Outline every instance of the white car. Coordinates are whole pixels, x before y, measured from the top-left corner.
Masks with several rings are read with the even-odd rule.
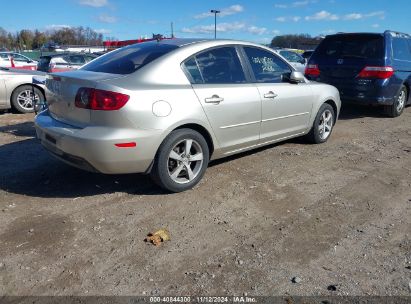
[[[297,53],[296,52],[285,49],[275,49],[274,51],[278,54],[282,56],[284,58],[298,71],[304,73],[306,65],[306,61],[302,56]]]
[[[37,70],[37,66],[38,62],[18,53],[8,52],[0,52],[0,67],[19,69],[36,70]]]
[[[25,113],[34,112],[34,100],[37,102],[44,102],[45,98],[44,86],[41,82],[33,83],[33,77],[45,77],[46,73],[35,71],[20,70],[4,68],[0,67],[0,110],[12,108],[14,110],[21,113]],[[34,98],[32,97],[34,92]]]

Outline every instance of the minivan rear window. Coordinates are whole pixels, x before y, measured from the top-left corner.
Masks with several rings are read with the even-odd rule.
[[[158,43],[159,42],[146,42],[125,47],[111,52],[87,64],[81,68],[81,70],[118,74],[131,74],[147,64],[169,52],[178,48],[178,46]]]
[[[384,40],[382,35],[370,35],[366,34],[362,35],[339,35],[327,37],[319,46],[317,55],[328,58],[361,58],[378,59],[383,57],[384,53]]]

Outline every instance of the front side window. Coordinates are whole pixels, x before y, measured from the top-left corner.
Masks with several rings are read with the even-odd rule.
[[[228,84],[243,83],[247,81],[239,58],[236,49],[233,47],[221,47],[204,52],[192,57],[184,63],[184,66],[191,79],[191,82],[197,84]]]
[[[253,47],[244,47],[245,53],[249,61],[257,83],[278,83],[283,82],[283,79],[286,74],[289,75],[292,71],[290,67],[282,60],[274,54],[265,50],[260,49]]]
[[[17,62],[26,62],[30,60],[28,58],[18,54],[13,54],[12,57],[13,55],[13,60]]]
[[[303,57],[296,53],[291,51],[280,51],[279,53],[286,59],[290,62],[301,63],[305,62],[305,59],[304,61]]]

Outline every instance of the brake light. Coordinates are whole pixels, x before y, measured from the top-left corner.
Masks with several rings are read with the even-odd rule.
[[[390,78],[394,73],[394,69],[392,67],[388,66],[379,67],[373,66],[366,66],[358,75],[359,78],[369,78],[386,79]]]
[[[320,70],[317,64],[308,64],[305,70],[305,75],[310,76],[320,76]]]
[[[121,93],[109,91],[83,87],[79,89],[76,95],[75,100],[75,106],[79,108],[89,109],[94,110],[100,110],[107,111],[118,110],[124,106],[129,100],[129,96]]]

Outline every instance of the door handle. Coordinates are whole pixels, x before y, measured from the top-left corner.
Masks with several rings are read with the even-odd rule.
[[[278,95],[271,91],[267,92],[269,93],[264,94],[264,98],[271,99],[273,99],[278,96]]]
[[[206,98],[205,97],[205,102],[208,103],[218,104],[224,100],[224,98],[222,98],[217,95],[213,95],[212,97]]]

